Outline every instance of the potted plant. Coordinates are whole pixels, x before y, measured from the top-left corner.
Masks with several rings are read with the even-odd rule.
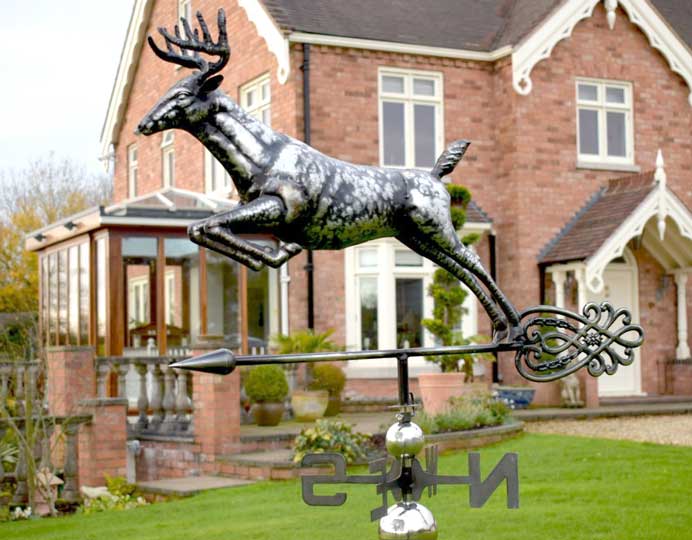
[[[443,269],[439,269],[434,274],[433,281],[428,289],[428,294],[434,299],[433,318],[423,320],[422,324],[435,338],[441,346],[457,346],[488,341],[485,336],[464,337],[459,329],[465,310],[463,303],[468,293],[461,285],[458,279]],[[438,414],[446,408],[451,397],[458,396],[471,389],[474,378],[474,365],[481,360],[494,360],[493,356],[488,354],[432,355],[425,359],[438,365],[442,373],[419,374],[418,379],[421,396],[427,414]],[[465,221],[465,208],[471,198],[467,189],[461,186],[450,184],[446,186],[452,199],[451,215],[453,224],[457,230],[461,229]],[[474,243],[477,239],[477,235],[468,235],[462,241],[467,245]]]
[[[276,365],[262,365],[251,368],[245,379],[244,387],[247,395],[253,403],[251,412],[258,426],[273,426],[278,425],[282,418],[284,411],[284,400],[288,394],[288,386],[283,369]]]
[[[274,337],[273,341],[278,354],[306,353],[330,351],[336,348],[334,343],[329,339],[334,330],[329,330],[322,333],[316,333],[311,330],[302,330],[288,335],[279,335]],[[328,390],[302,390],[296,389],[292,391],[291,404],[295,418],[300,421],[312,421],[323,416],[328,406],[329,394]],[[306,375],[306,387],[309,387],[312,376],[312,367],[309,363]]]
[[[346,377],[343,369],[336,365],[332,364],[317,364],[312,371],[312,379],[308,386],[309,390],[326,390],[329,395],[327,408],[324,415],[328,417],[337,415],[340,411],[341,399],[341,393],[345,385]]]

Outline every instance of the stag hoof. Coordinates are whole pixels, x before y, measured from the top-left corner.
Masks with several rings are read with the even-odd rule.
[[[508,338],[510,334],[510,330],[508,327],[506,322],[502,321],[499,321],[494,324],[493,335],[493,343],[496,344],[504,342]]]

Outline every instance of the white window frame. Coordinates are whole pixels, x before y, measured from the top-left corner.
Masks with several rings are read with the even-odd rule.
[[[128,317],[139,323],[147,321],[149,317],[149,287],[150,285],[148,276],[129,278],[128,283],[129,302],[128,311]],[[131,321],[128,321],[128,329],[136,328]],[[129,313],[130,308],[135,313]]]
[[[136,144],[132,144],[127,147],[128,173],[128,197],[132,198],[137,196],[138,180],[138,149]]]
[[[235,198],[237,195],[231,176],[224,168],[222,164],[217,160],[209,150],[204,148],[204,166],[205,188],[205,193],[224,198]]]
[[[192,0],[178,0],[178,8],[177,6],[178,14],[178,19],[179,21],[184,17],[192,26],[192,19],[193,15],[192,8]]]
[[[247,113],[269,126],[271,125],[271,84],[270,75],[267,73],[241,86],[240,91],[240,105]],[[252,103],[248,103],[248,97],[252,91],[257,97],[257,101]],[[263,96],[263,88],[265,91]]]
[[[592,165],[599,165],[630,166],[634,165],[634,129],[632,84],[628,82],[588,78],[577,78],[575,82],[576,116],[576,141],[578,166],[585,167]],[[580,126],[579,113],[582,109],[598,111],[598,119],[599,155],[582,154],[580,147]],[[617,112],[625,114],[625,140],[626,157],[609,156],[607,148],[607,112]],[[594,101],[579,99],[579,89],[580,83],[598,87],[598,99]],[[616,88],[624,90],[625,104],[606,103],[606,87]]]
[[[415,168],[415,142],[413,126],[414,122],[414,104],[435,105],[435,139],[434,160],[440,155],[444,146],[444,81],[442,72],[424,71],[385,67],[378,67],[378,93],[379,143],[380,165],[389,168]],[[401,165],[388,165],[384,163],[383,102],[395,102],[404,104],[404,117],[405,163]],[[414,95],[413,88],[413,82],[414,78],[435,80],[435,96]],[[404,77],[404,94],[383,92],[383,76]]]
[[[163,187],[175,187],[175,158],[174,133],[171,129],[163,133],[161,146],[162,168],[162,183]]]

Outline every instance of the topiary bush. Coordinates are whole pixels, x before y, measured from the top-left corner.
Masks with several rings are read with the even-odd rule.
[[[369,435],[353,431],[352,426],[341,421],[318,419],[313,427],[303,429],[293,442],[293,462],[300,462],[306,454],[315,453],[328,453],[333,452],[342,454],[348,464],[364,459],[371,445],[371,439]]]
[[[284,371],[280,366],[274,365],[262,365],[251,368],[246,376],[244,385],[245,391],[249,399],[254,402],[282,402],[288,394],[289,389]]]
[[[343,369],[335,365],[326,363],[314,366],[312,373],[312,380],[308,386],[308,390],[327,390],[331,396],[339,396],[343,390],[346,382],[346,377]]]

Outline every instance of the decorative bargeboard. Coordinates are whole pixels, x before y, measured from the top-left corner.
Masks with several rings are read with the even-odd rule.
[[[187,19],[171,33],[159,28],[167,49],[161,50],[150,36],[149,44],[158,57],[198,71],[176,83],[141,121],[137,131],[147,136],[168,129],[183,129],[198,139],[222,164],[234,180],[241,202],[236,208],[190,226],[189,233],[191,240],[259,271],[265,264],[277,268],[304,249],[341,249],[378,238],[393,236],[411,249],[441,266],[469,287],[485,309],[493,324],[493,344],[482,345],[282,355],[238,356],[225,349],[177,362],[172,367],[228,375],[238,366],[331,361],[355,361],[388,358],[397,358],[400,411],[386,435],[386,447],[393,460],[388,470],[386,458],[370,463],[370,475],[347,475],[344,458],[337,454],[305,455],[304,466],[332,465],[332,474],[302,477],[303,499],[307,504],[333,506],[345,503],[346,494],[315,495],[315,484],[374,484],[383,504],[370,513],[373,520],[380,519],[380,539],[437,539],[435,518],[419,501],[426,489],[431,497],[442,484],[469,484],[471,507],[481,507],[500,484],[506,480],[508,508],[519,506],[518,455],[508,452],[485,480],[481,480],[479,454],[469,454],[469,474],[465,476],[438,475],[436,447],[426,447],[422,430],[412,421],[415,405],[409,389],[408,358],[413,357],[481,352],[514,352],[516,369],[524,378],[536,382],[554,381],[586,367],[590,375],[611,374],[634,361],[634,350],[643,343],[643,328],[632,323],[629,312],[606,303],[585,305],[581,314],[549,306],[531,307],[520,314],[483,267],[477,255],[461,243],[450,218],[450,197],[442,181],[460,162],[470,143],[464,140],[454,141],[440,157],[431,171],[391,169],[349,164],[330,157],[252,118],[218,88],[224,78],[219,74],[230,58],[224,10],[218,10],[219,37],[215,43],[201,14],[197,13],[198,29],[192,29]],[[239,235],[271,234],[282,242],[277,249],[265,248]],[[425,449],[425,469],[416,456]],[[201,54],[217,57],[211,64]],[[389,507],[388,496],[398,502]]]

